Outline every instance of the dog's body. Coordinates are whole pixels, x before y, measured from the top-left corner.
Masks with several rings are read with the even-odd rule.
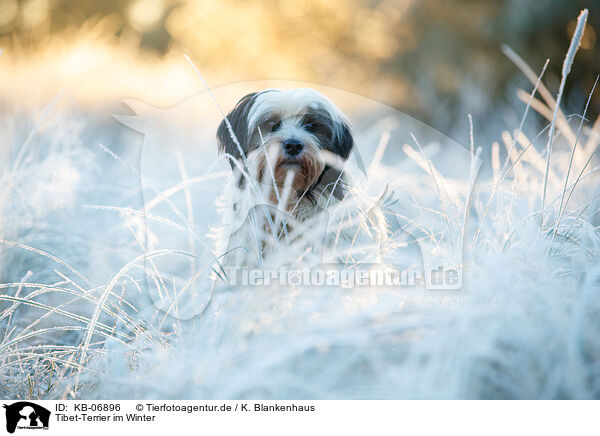
[[[225,264],[239,266],[258,266],[274,248],[284,242],[288,245],[305,235],[327,227],[330,212],[343,201],[348,191],[344,165],[355,144],[348,123],[340,110],[323,95],[311,89],[295,89],[290,91],[268,90],[244,96],[221,123],[217,132],[219,150],[228,156],[233,172],[218,203],[224,220],[216,236],[216,254]],[[376,214],[377,235],[385,234],[384,221]],[[339,230],[338,234],[324,239],[339,241]]]

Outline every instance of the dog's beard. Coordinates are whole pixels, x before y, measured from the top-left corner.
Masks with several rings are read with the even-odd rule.
[[[291,157],[284,153],[280,139],[270,139],[263,145],[248,154],[248,158],[251,168],[251,176],[255,177],[261,189],[270,203],[277,205],[282,209],[289,212],[293,211],[297,206],[298,201],[309,193],[310,189],[314,186],[325,167],[322,152],[316,143],[309,141],[304,141],[304,148],[300,155]]]

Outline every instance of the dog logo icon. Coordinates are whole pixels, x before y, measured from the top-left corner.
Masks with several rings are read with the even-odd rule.
[[[17,428],[22,429],[48,429],[51,412],[43,407],[31,402],[22,401],[7,405],[2,405],[6,410],[6,428],[9,433],[14,433]]]

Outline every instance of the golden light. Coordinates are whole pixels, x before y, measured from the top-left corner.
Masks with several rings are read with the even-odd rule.
[[[13,23],[18,11],[18,5],[16,0],[0,0],[0,30],[2,30],[9,26]]]
[[[43,23],[47,20],[49,12],[49,7],[48,0],[27,0],[23,5],[21,11],[21,22],[23,26],[28,27],[35,27]]]
[[[132,26],[137,30],[141,32],[148,30],[155,26],[161,19],[164,13],[164,4],[162,0],[136,0],[129,9],[129,20]]]

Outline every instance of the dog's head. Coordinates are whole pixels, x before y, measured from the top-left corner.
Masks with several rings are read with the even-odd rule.
[[[353,140],[348,123],[339,109],[322,94],[312,89],[297,89],[285,91],[271,89],[245,95],[219,125],[217,136],[220,151],[227,153],[237,160],[246,171],[260,183],[276,184],[279,189],[288,185],[300,195],[310,195],[312,190],[319,187],[319,192],[329,192],[340,200],[343,196],[342,168],[353,147]],[[241,187],[245,182],[240,173],[238,181]],[[236,171],[237,165],[231,160],[232,168]]]

